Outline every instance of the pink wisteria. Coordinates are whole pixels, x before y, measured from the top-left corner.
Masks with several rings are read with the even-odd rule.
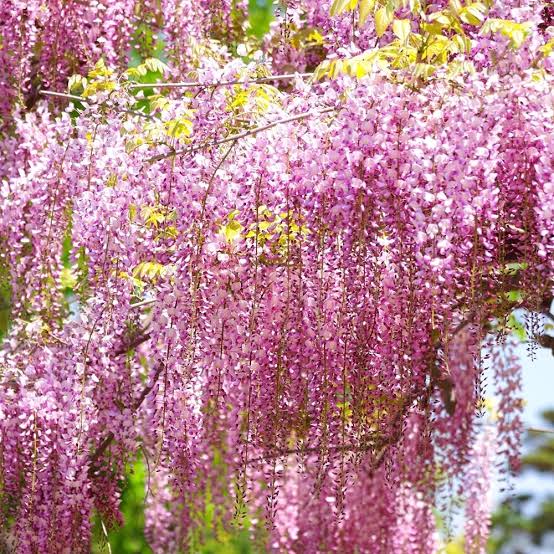
[[[433,511],[443,491],[455,486],[465,500],[467,552],[483,553],[488,531],[486,497],[495,464],[517,469],[521,431],[521,390],[509,322],[514,309],[528,310],[530,337],[543,333],[539,313],[549,310],[554,270],[554,100],[549,61],[541,52],[550,30],[541,24],[542,5],[497,2],[493,14],[531,22],[530,34],[520,49],[510,48],[506,37],[473,36],[476,73],[448,80],[440,67],[431,81],[413,87],[377,71],[359,80],[344,76],[318,83],[292,77],[280,88],[262,84],[215,85],[223,81],[245,81],[276,71],[313,69],[320,56],[355,54],[375,37],[373,26],[354,31],[347,15],[330,21],[327,2],[288,2],[287,21],[320,29],[326,49],[273,49],[285,12],[281,10],[255,60],[236,59],[224,44],[246,19],[246,3],[163,3],[164,9],[141,2],[5,2],[2,62],[3,163],[0,172],[0,277],[9,284],[11,326],[0,348],[0,549],[22,553],[89,552],[94,513],[109,527],[120,523],[120,479],[140,451],[150,468],[145,530],[154,552],[194,551],[193,531],[204,519],[209,496],[214,524],[224,529],[247,527],[258,552],[436,552],[442,546]],[[207,85],[153,96],[147,113],[122,64],[138,24],[146,20],[167,39],[169,75],[188,75]],[[70,74],[96,68],[88,82],[96,87],[76,113],[76,101],[40,97],[32,79],[61,92]],[[496,413],[484,416],[486,397],[498,396]],[[356,34],[348,49],[337,48],[348,32]],[[485,387],[487,367],[496,378]]]

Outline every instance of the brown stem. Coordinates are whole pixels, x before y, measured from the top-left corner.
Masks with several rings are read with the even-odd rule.
[[[133,89],[156,88],[216,88],[222,86],[229,86],[245,84],[252,84],[269,82],[277,80],[286,80],[293,79],[297,77],[303,78],[312,76],[314,73],[294,73],[292,74],[287,74],[271,75],[267,77],[263,77],[254,79],[240,80],[232,80],[206,83],[196,82],[177,82],[173,83],[169,82],[153,83],[148,83],[144,84],[140,83],[134,84],[129,87],[132,91]]]
[[[98,461],[115,438],[113,432],[110,431],[105,437],[90,457],[90,463],[89,476],[92,476],[97,469],[97,463]],[[148,395],[153,389],[156,384],[160,374],[165,364],[159,364],[149,384],[145,386],[139,397],[133,406],[133,410],[136,412],[140,407]]]
[[[143,334],[140,334],[136,337],[129,343],[125,344],[118,349],[113,355],[118,356],[125,354],[130,350],[136,349],[135,348],[147,341],[151,338],[151,332],[147,332]]]
[[[317,116],[336,111],[335,107],[331,107],[320,110],[315,110],[306,112],[293,116],[274,121],[262,126],[251,129],[237,134],[231,135],[223,139],[218,140],[197,145],[184,150],[169,152],[171,153],[157,155],[147,159],[146,162],[156,162],[174,156],[188,154],[210,147],[216,146],[257,134],[263,131],[268,130],[278,125],[296,121],[311,117]]]

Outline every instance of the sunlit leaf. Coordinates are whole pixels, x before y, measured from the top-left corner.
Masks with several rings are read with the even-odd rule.
[[[409,20],[405,19],[399,20],[400,19],[395,19],[392,24],[393,32],[404,45],[406,43],[410,33],[411,28]]]
[[[363,26],[366,22],[368,18],[373,12],[375,5],[375,0],[361,0],[359,7],[359,17],[358,22],[359,26]]]
[[[391,23],[393,19],[393,12],[385,7],[381,7],[375,14],[375,25],[377,36],[380,37],[384,34]]]
[[[329,12],[332,17],[339,15],[348,9],[353,9],[357,3],[357,0],[355,0],[353,8],[351,6],[352,0],[334,0],[332,4]]]

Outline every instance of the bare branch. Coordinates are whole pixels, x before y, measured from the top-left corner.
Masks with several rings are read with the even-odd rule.
[[[165,364],[160,363],[157,368],[152,379],[150,384],[145,387],[136,402],[134,406],[135,411],[139,409],[145,399],[154,387]]]
[[[147,332],[138,335],[129,343],[123,345],[115,352],[115,356],[119,356],[126,353],[130,350],[134,349],[140,345],[147,341],[151,338],[151,333]]]
[[[302,455],[315,453],[319,453],[324,449],[318,445],[311,447],[306,447],[281,449],[263,456],[251,459],[246,462],[249,464],[271,460],[276,458],[297,455]],[[345,444],[343,445],[339,445],[329,446],[325,448],[328,452],[368,452],[374,445],[363,446],[351,444]]]
[[[51,97],[72,100],[91,105],[91,104],[95,104],[86,99],[80,96],[52,91],[45,90],[40,92],[40,94]],[[114,108],[116,112],[122,113],[126,113],[137,116],[152,120],[156,119],[152,116],[143,112],[134,110],[119,108]]]
[[[141,301],[136,303],[130,304],[130,309],[135,309],[153,304],[156,302],[156,298],[151,298],[153,299],[149,299]]]
[[[93,474],[96,469],[95,464],[100,458],[114,439],[114,434],[111,432],[109,432],[91,456],[90,459],[91,464],[89,470],[89,475]]]
[[[325,114],[335,112],[336,108],[331,107],[320,110],[315,110],[306,112],[293,116],[271,122],[265,125],[248,130],[241,133],[229,136],[223,139],[198,145],[179,151],[175,151],[165,154],[161,154],[150,158],[145,161],[150,162],[155,162],[175,156],[193,153],[199,150],[223,144],[257,134],[261,132],[272,128],[279,125]]]
[[[97,462],[108,448],[115,438],[113,432],[110,431],[105,437],[90,457],[90,461],[89,476],[92,476],[97,469]],[[150,384],[146,385],[134,405],[133,408],[136,413],[148,395],[153,389],[156,384],[160,374],[165,364],[160,363],[156,369],[151,379]]]
[[[538,334],[534,336],[534,337],[536,341],[539,345],[543,347],[551,350],[553,355],[554,355],[554,336],[549,335],[545,334]]]
[[[243,80],[232,80],[206,83],[198,82],[177,82],[173,83],[169,82],[151,83],[140,83],[134,84],[129,87],[132,90],[136,89],[155,88],[216,88],[222,86],[229,86],[245,84],[249,84],[264,83],[279,80],[290,80],[298,77],[303,78],[309,77],[313,75],[313,73],[294,73],[292,74],[288,74],[270,75],[272,76]]]
[[[61,98],[78,101],[84,103],[88,103],[90,102],[80,96],[52,91],[44,90],[40,90],[39,94],[46,96]]]
[[[528,432],[532,434],[554,434],[554,429],[537,428],[531,427],[527,429]]]

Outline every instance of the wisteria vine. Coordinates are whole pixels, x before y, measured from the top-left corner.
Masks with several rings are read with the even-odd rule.
[[[548,342],[540,314],[549,314],[554,288],[554,106],[549,7],[540,2],[396,2],[391,16],[383,2],[279,2],[268,32],[261,40],[252,35],[247,2],[2,2],[1,68],[0,307],[10,315],[0,348],[0,550],[20,553],[89,552],[93,514],[108,527],[121,524],[120,487],[126,466],[140,452],[149,465],[146,536],[155,552],[199,551],[199,529],[207,517],[217,529],[247,528],[258,552],[439,552],[443,543],[433,514],[443,490],[455,488],[465,500],[466,552],[484,553],[488,530],[487,496],[494,466],[516,471],[522,430],[520,369],[513,353],[517,309],[528,311],[527,336],[540,345]],[[487,398],[496,395],[498,408],[486,410]],[[495,382],[484,389],[487,370]]]

